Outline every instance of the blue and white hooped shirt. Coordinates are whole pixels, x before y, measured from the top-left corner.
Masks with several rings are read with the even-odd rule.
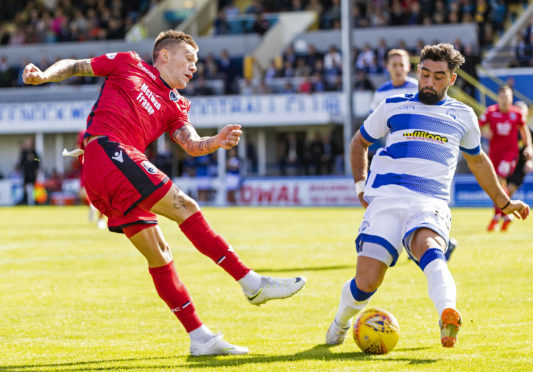
[[[480,132],[476,115],[470,107],[454,99],[447,97],[433,106],[424,104],[418,99],[418,94],[403,94],[389,97],[380,103],[359,129],[361,134],[368,142],[374,142],[388,134],[385,147],[378,150],[372,160],[364,194],[366,200],[370,202],[373,197],[396,194],[400,197],[407,194],[423,195],[449,202],[451,184],[458,162],[459,150],[472,155],[480,154]]]

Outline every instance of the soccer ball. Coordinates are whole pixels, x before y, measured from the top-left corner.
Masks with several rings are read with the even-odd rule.
[[[392,314],[382,309],[367,309],[361,313],[354,325],[353,330],[353,334],[355,342],[364,353],[371,354],[385,354],[393,350],[398,341],[400,333],[400,328],[398,322]]]

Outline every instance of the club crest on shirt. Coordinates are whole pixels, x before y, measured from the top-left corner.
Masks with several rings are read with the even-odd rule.
[[[449,109],[447,113],[447,114],[455,120],[457,119],[457,114],[455,110],[453,109]]]
[[[106,57],[111,60],[115,58],[117,54],[118,53],[108,53],[107,52]]]
[[[177,102],[179,99],[178,95],[173,91],[171,90],[169,94],[169,99],[174,102]]]
[[[153,174],[157,174],[157,169],[153,164],[146,160],[142,162],[141,161],[141,165],[145,168],[148,173]]]

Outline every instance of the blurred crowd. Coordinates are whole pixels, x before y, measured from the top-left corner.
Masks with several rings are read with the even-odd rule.
[[[146,13],[159,1],[155,0],[73,0],[32,1],[28,0],[1,0],[0,5],[0,45],[15,45],[39,43],[52,43],[56,42],[102,40],[124,39],[126,32]]]
[[[511,67],[529,67],[533,66],[533,18],[527,27],[522,30],[522,32],[518,33],[514,53],[515,57],[511,64]]]

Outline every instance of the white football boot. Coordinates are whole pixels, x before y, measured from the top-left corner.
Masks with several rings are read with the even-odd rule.
[[[283,279],[269,277],[263,276],[261,279],[262,283],[261,286],[257,292],[253,294],[249,294],[245,293],[246,298],[250,303],[258,306],[272,299],[281,299],[289,297],[297,293],[305,285],[306,281],[304,277],[298,277]]]
[[[331,345],[339,345],[343,343],[345,339],[347,332],[350,328],[350,324],[349,323],[348,327],[344,328],[339,327],[335,319],[334,319],[327,331],[326,336],[326,344]]]
[[[246,354],[249,352],[249,348],[233,345],[223,340],[223,335],[219,333],[206,342],[202,343],[191,342],[190,350],[190,354],[193,356],[225,355],[239,355]]]

